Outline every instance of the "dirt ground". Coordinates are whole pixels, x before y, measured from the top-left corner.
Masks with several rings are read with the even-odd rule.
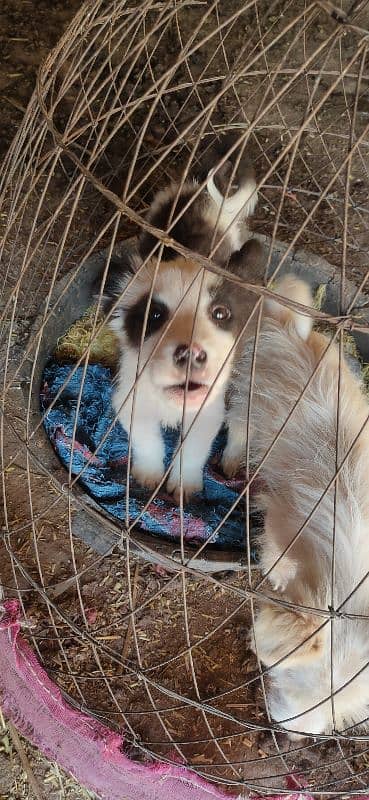
[[[80,0],[55,0],[4,0],[1,4],[0,15],[0,156],[4,156],[21,122],[34,87],[38,68],[82,4]]]
[[[132,757],[148,762],[155,756],[186,764],[236,794],[243,785],[255,788],[296,788],[285,776],[298,772],[298,784],[329,789],[339,779],[338,789],[365,786],[365,778],[355,781],[356,773],[368,771],[365,745],[354,747],[349,742],[292,746],[282,734],[270,735],[264,699],[264,685],[247,641],[253,609],[244,587],[257,585],[258,572],[203,577],[184,571],[173,573],[138,560],[129,550],[117,548],[104,559],[70,534],[72,513],[61,487],[67,476],[58,466],[45,477],[41,464],[27,462],[16,435],[28,436],[21,414],[18,387],[12,385],[8,398],[15,430],[6,429],[5,484],[10,549],[21,560],[21,571],[3,550],[2,579],[8,593],[24,597],[29,640],[65,696],[125,735],[125,749]],[[346,153],[357,84],[351,79],[338,85],[298,144],[297,154],[287,156],[265,182],[253,228],[288,243],[302,226],[296,246],[326,258],[358,285],[367,272],[369,167],[366,149],[350,161],[350,203],[345,220],[345,171],[330,187],[316,214],[313,207]],[[16,339],[16,358],[21,359],[28,338],[30,322],[41,308],[54,273],[58,243],[64,241],[63,258],[55,271],[58,280],[67,276],[97,236],[100,246],[109,246],[111,208],[107,199],[87,191],[72,210],[72,200],[50,225],[49,221],[74,180],[73,165],[65,158],[48,183],[48,175],[30,199],[18,244],[20,253],[32,236],[33,215],[41,195],[44,200],[37,222],[48,234],[21,286],[10,340]],[[17,130],[33,88],[38,67],[80,6],[80,1],[4,0],[1,6],[0,147],[3,156]],[[154,163],[152,179],[135,196],[131,207],[145,210],[155,187],[175,173],[175,160],[183,155],[179,146],[160,173],[154,162],[170,130],[196,115],[210,93],[206,83],[184,103],[182,90],[157,109],[144,140],[142,165],[137,170],[138,178]],[[287,138],[280,133],[284,114],[290,130],[301,123],[316,76],[313,70],[285,100],[281,111],[277,102],[249,144],[258,175],[266,174]],[[131,121],[131,129],[107,144],[95,174],[119,195],[145,115],[140,107]],[[0,733],[0,799],[22,800],[33,797],[14,739],[4,723]],[[90,796],[23,742],[24,751],[45,798],[73,800]],[[226,124],[241,103],[252,116],[260,102],[271,102],[262,80],[254,90],[252,78],[239,83],[238,93],[222,99],[214,119],[219,126]],[[69,127],[70,146],[78,139],[78,155],[87,162],[94,142],[94,114],[102,126],[105,86],[99,95]],[[179,46],[175,25],[164,45],[157,36],[145,78],[141,78],[139,68],[128,80],[127,95],[150,83],[151,71],[163,69],[174,58]],[[311,39],[298,39],[289,55],[288,70],[299,61],[302,40],[306,50],[331,36],[336,24],[321,12],[313,22]],[[331,79],[342,60],[353,58],[357,42],[353,35],[326,54],[325,67]],[[272,25],[286,25],[295,12],[295,4],[265,1],[258,4]],[[71,81],[55,116],[59,126],[66,125],[81,87]],[[365,83],[357,99],[355,136],[364,135],[369,109]],[[245,10],[245,27],[233,26],[227,45],[229,52],[241,52],[249,18]],[[214,75],[225,69],[223,52],[210,43],[206,58],[212,53]],[[194,29],[197,11],[195,7],[181,21],[184,39]],[[11,290],[17,282],[19,263],[13,253],[7,276]],[[190,80],[198,78],[204,66],[204,54],[198,54]],[[135,231],[125,218],[119,230],[119,239]],[[36,586],[42,585],[53,604],[42,601]],[[272,57],[281,63],[285,39]],[[288,71],[276,80],[275,93],[288,78]],[[58,77],[61,82],[73,67],[72,59]],[[350,70],[355,76],[361,64],[359,57]],[[188,72],[183,68],[179,82],[188,82]],[[236,0],[227,1],[227,13],[237,6]],[[213,707],[214,713],[204,713],[201,704]],[[86,629],[94,641],[93,645],[82,636]],[[288,188],[280,208],[284,179]],[[49,97],[58,96],[57,80]],[[323,98],[324,81],[315,90]],[[92,80],[86,65],[86,85]]]
[[[2,0],[0,11],[0,158],[3,159],[22,120],[34,87],[38,68],[82,4],[79,0]],[[8,729],[6,722],[2,717],[0,733],[0,800],[32,800],[36,797],[24,767],[24,757],[28,762],[30,771],[35,778],[43,797],[58,800],[65,797],[69,800],[81,800],[93,797],[54,764],[49,762],[23,738],[13,740],[13,729]]]

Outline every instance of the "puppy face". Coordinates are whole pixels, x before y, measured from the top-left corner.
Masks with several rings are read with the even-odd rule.
[[[269,710],[274,720],[288,730],[290,738],[296,740],[307,734],[315,735],[328,734],[335,730],[350,734],[352,727],[356,728],[366,723],[369,713],[369,642],[367,622],[354,619],[333,619],[333,626],[329,621],[323,628],[324,618],[287,611],[267,605],[258,616],[255,627],[255,639],[260,658],[266,665],[271,667],[269,674]],[[280,663],[273,667],[281,659]]]
[[[229,376],[232,360],[232,350],[237,334],[243,323],[242,289],[208,271],[203,271],[196,262],[178,257],[174,260],[160,263],[158,269],[154,258],[141,268],[123,295],[112,324],[121,341],[123,358],[132,360],[149,376],[151,384],[166,397],[166,402],[181,407],[186,395],[186,407],[196,409],[201,405],[212,386],[211,398],[215,396],[223,387]]]

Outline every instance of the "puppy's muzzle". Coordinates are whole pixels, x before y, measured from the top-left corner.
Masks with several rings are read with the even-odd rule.
[[[190,346],[183,344],[177,346],[173,354],[173,358],[174,364],[178,367],[186,367],[189,362],[192,368],[202,368],[205,364],[207,360],[207,354],[198,344],[194,343]]]

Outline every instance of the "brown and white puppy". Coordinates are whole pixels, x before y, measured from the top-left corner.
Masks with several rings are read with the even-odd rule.
[[[265,303],[256,356],[250,418],[250,444],[252,460],[256,467],[266,457],[259,471],[266,488],[259,502],[265,513],[265,527],[261,543],[261,567],[272,585],[274,597],[291,604],[291,608],[263,603],[257,613],[253,635],[253,646],[263,664],[270,668],[269,699],[271,716],[291,732],[291,739],[304,733],[319,734],[345,729],[365,723],[369,715],[369,620],[360,617],[369,615],[369,475],[369,405],[360,382],[343,359],[341,365],[338,347],[325,336],[312,330],[312,319],[274,301]],[[229,475],[244,463],[246,447],[245,437],[253,343],[245,340],[242,355],[235,366],[235,376],[228,417],[230,437],[224,456],[224,468]],[[276,286],[277,294],[311,307],[312,299],[308,285],[289,275]],[[339,612],[330,619],[314,613],[314,608],[327,612],[332,608]]]
[[[181,453],[175,458],[166,488],[179,501],[182,486],[184,499],[202,489],[204,465],[209,455],[212,442],[224,420],[224,395],[231,367],[233,346],[244,316],[243,294],[239,287],[200,266],[195,257],[184,259],[171,247],[165,245],[158,264],[158,241],[146,231],[140,238],[138,252],[128,255],[113,265],[105,290],[106,306],[117,304],[109,324],[119,337],[120,363],[113,399],[113,407],[123,427],[130,434],[133,453],[132,474],[141,485],[154,490],[164,475],[164,444],[161,428],[182,425],[184,441]],[[226,200],[218,188],[229,169],[229,162],[216,174],[209,175],[206,189],[194,198],[198,185],[196,181],[186,181],[178,194],[178,185],[173,185],[156,195],[148,214],[151,224],[165,231],[175,221],[169,233],[179,243],[207,257],[218,244],[212,258],[221,266],[235,272],[239,271],[239,261],[231,256],[241,248],[243,263],[251,264],[257,244],[244,242],[248,234],[245,220],[254,209],[257,197],[255,180],[248,161],[243,159],[237,169],[238,186]]]

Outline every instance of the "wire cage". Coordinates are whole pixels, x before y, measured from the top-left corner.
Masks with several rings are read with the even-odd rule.
[[[365,603],[366,556],[359,539],[349,538],[346,563],[357,558],[362,572],[346,593],[360,596],[360,609],[350,610],[336,592],[338,479],[354,444],[340,445],[340,397],[346,360],[365,379],[369,348],[367,315],[369,150],[368,50],[369,8],[366,1],[339,4],[301,0],[144,0],[94,0],[85,4],[39,72],[36,89],[3,167],[1,184],[2,330],[2,494],[3,498],[2,581],[5,596],[19,598],[32,647],[69,702],[124,732],[131,758],[184,764],[202,776],[236,794],[244,789],[267,793],[292,790],[325,796],[365,794],[368,783],[367,713],[337,727],[334,710],[344,689],[353,685],[353,697],[366,691],[354,681],[364,676],[369,657],[355,668],[356,644],[348,625],[366,628],[369,610]],[[96,343],[106,330],[102,312],[104,286],[112,257],[119,259],[143,230],[156,236],[154,254],[159,263],[165,247],[172,247],[175,257],[195,258],[202,272],[225,277],[213,251],[202,254],[173,236],[174,214],[166,226],[153,225],[147,212],[157,192],[197,174],[211,146],[225,134],[232,134],[230,149],[237,160],[245,150],[255,170],[258,205],[246,226],[264,244],[264,268],[237,281],[240,295],[254,298],[258,317],[279,276],[292,272],[306,279],[316,296],[307,312],[339,354],[336,366],[337,419],[335,443],[322,441],[318,462],[328,450],[335,466],[328,485],[321,482],[321,496],[332,490],[330,580],[325,589],[332,601],[320,606],[307,594],[296,607],[288,593],[275,595],[251,553],[260,536],[260,510],[251,490],[261,465],[236,484],[240,544],[216,549],[217,526],[201,541],[184,537],[185,499],[178,502],[176,541],[160,538],[142,524],[147,502],[132,524],[125,510],[119,520],[92,498],[80,480],[86,465],[99,458],[102,444],[79,442],[78,418]],[[331,629],[331,645],[339,625],[346,625],[342,649],[350,669],[339,685],[331,665],[330,698],[319,695],[309,707],[330,706],[333,720],[327,731],[301,727],[306,738],[290,741],[285,729],[296,730],[292,713],[276,721],[269,701],[274,672],[249,645],[261,601],[273,598],[276,630],[283,611],[319,616],[310,640],[319,626]],[[78,451],[78,464],[61,465],[44,431],[45,420],[79,374],[69,452]],[[67,360],[60,387],[40,412],[40,392],[45,391],[45,368],[63,344],[66,332],[88,312],[89,328],[78,350]],[[198,180],[195,196],[206,189],[207,177]],[[259,325],[253,339],[254,354],[258,352]],[[288,691],[301,693],[301,685],[288,683]],[[283,307],[302,311],[291,299]],[[291,465],[292,482],[302,482]]]

